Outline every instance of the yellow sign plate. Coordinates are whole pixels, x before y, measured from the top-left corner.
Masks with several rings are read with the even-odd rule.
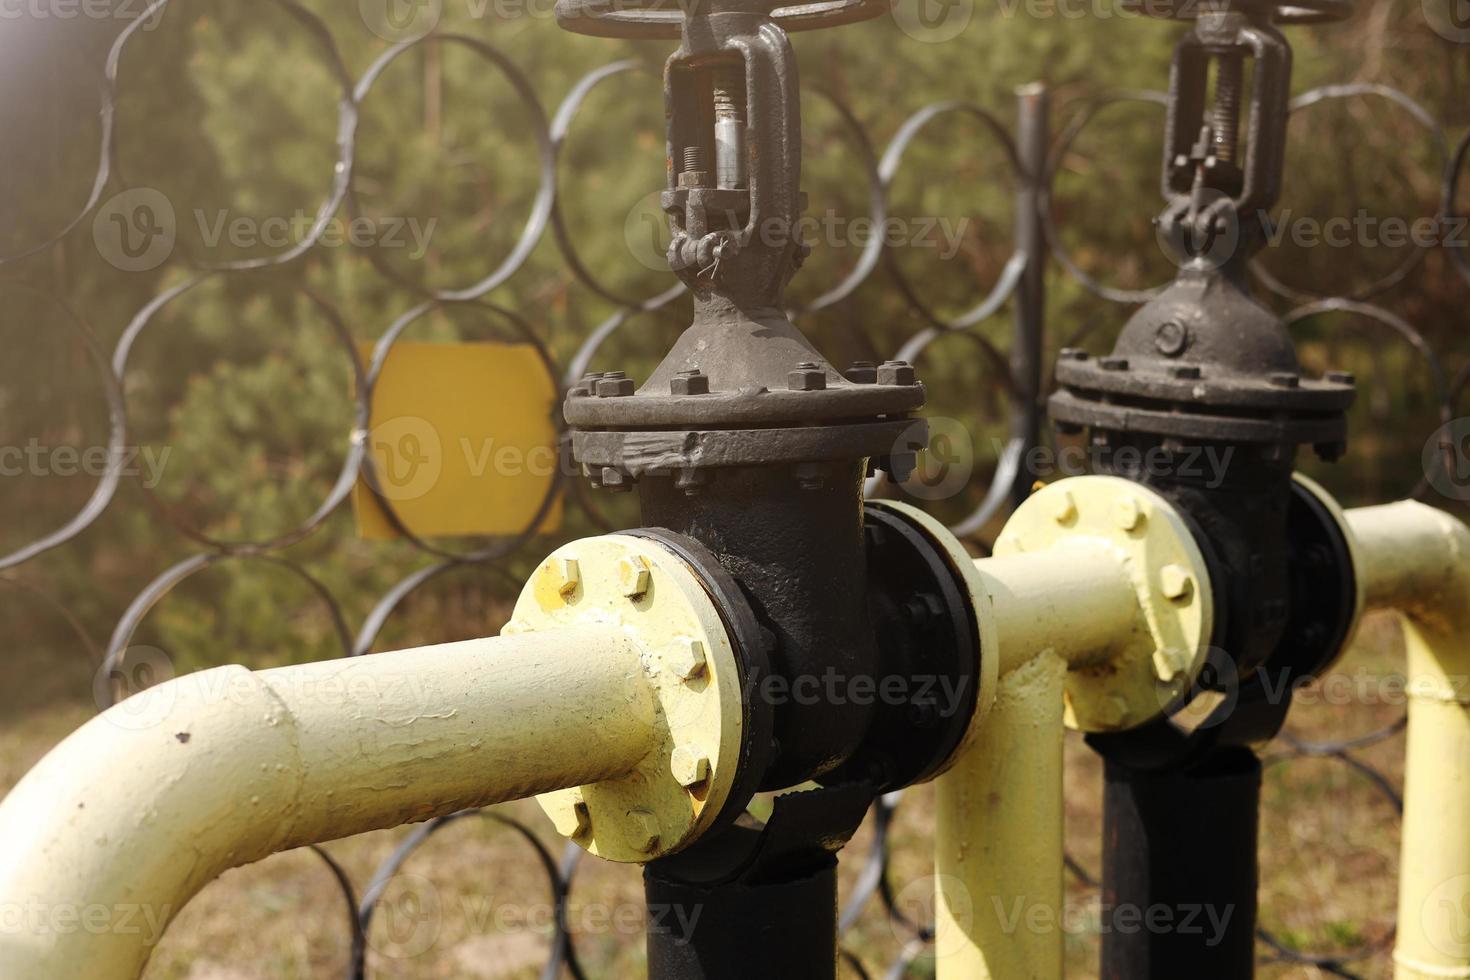
[[[377,477],[378,488],[404,526],[419,537],[494,536],[520,534],[532,523],[555,479],[558,462],[555,424],[557,386],[532,346],[496,343],[435,343],[395,342],[373,391],[367,450]],[[359,536],[369,539],[392,539],[401,535],[361,476],[352,494]],[[549,509],[538,530],[549,533],[560,526],[562,511],[560,500]],[[365,363],[372,356],[372,343],[361,344]]]

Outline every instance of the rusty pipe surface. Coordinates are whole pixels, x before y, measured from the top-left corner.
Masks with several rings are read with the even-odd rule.
[[[193,895],[224,871],[291,848],[620,776],[660,743],[654,699],[640,666],[640,649],[623,631],[610,626],[585,625],[259,671],[231,665],[183,676],[138,694],[88,722],[56,747],[0,803],[0,974],[8,980],[136,978],[153,950],[143,930],[121,926],[149,922],[151,941]]]

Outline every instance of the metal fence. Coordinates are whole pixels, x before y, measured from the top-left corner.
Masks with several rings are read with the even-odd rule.
[[[395,44],[354,80],[324,22],[292,0],[277,0],[322,51],[341,88],[333,185],[305,239],[276,256],[195,268],[195,275],[151,299],[132,319],[109,355],[79,316],[67,321],[87,348],[110,415],[109,463],[89,500],[67,523],[0,559],[0,571],[13,570],[80,535],[107,511],[121,483],[129,429],[123,381],[134,345],[167,305],[214,277],[244,275],[297,262],[317,247],[334,214],[353,207],[359,109],[388,67],[408,51],[428,43],[462,46],[493,65],[513,87],[532,121],[541,181],[517,245],[495,269],[470,286],[423,293],[421,302],[392,322],[367,360],[357,357],[352,326],[322,297],[311,297],[333,328],[358,380],[349,453],[330,494],[301,526],[266,540],[225,543],[197,529],[180,530],[198,546],[198,553],[160,572],[131,602],[101,653],[103,676],[124,672],[133,636],[151,609],[179,585],[206,568],[228,561],[268,562],[299,577],[325,602],[345,657],[370,652],[388,617],[412,594],[443,573],[473,565],[493,571],[524,548],[549,510],[559,502],[584,510],[593,524],[608,527],[584,481],[560,475],[524,532],[466,553],[417,537],[398,521],[409,542],[434,560],[389,589],[360,623],[351,625],[329,589],[283,550],[313,535],[347,500],[360,476],[377,487],[367,429],[374,384],[401,334],[432,311],[461,304],[479,304],[519,272],[535,247],[549,234],[578,282],[619,309],[591,331],[567,363],[558,365],[545,339],[517,312],[487,304],[539,351],[548,372],[564,390],[597,365],[603,345],[636,317],[672,305],[684,290],[678,284],[647,298],[625,296],[604,284],[577,253],[576,239],[560,207],[558,158],[581,108],[598,85],[642,66],[629,60],[609,64],[583,76],[551,113],[513,56],[473,36],[437,35]],[[1041,439],[1049,372],[1043,362],[1043,329],[1062,334],[1044,315],[1049,278],[1057,269],[1106,303],[1133,306],[1149,300],[1157,291],[1118,289],[1095,280],[1064,250],[1053,213],[1053,189],[1080,134],[1108,107],[1121,102],[1163,105],[1167,96],[1157,91],[1109,93],[1056,111],[1045,88],[1030,85],[1018,90],[1016,117],[1009,120],[968,101],[939,101],[912,112],[880,151],[844,103],[822,92],[847,128],[866,176],[869,218],[881,228],[907,150],[928,125],[957,114],[979,122],[1005,153],[1016,193],[1015,249],[986,297],[960,316],[944,317],[926,302],[923,289],[905,274],[881,236],[874,236],[846,276],[792,315],[798,319],[847,301],[865,283],[882,276],[923,325],[893,356],[914,361],[940,337],[963,334],[995,371],[1011,409],[1010,433],[981,506],[952,528],[983,552],[985,528],[1031,488],[1024,457]],[[533,829],[500,813],[465,812],[415,827],[360,889],[326,851],[314,847],[346,898],[354,977],[367,971],[367,931],[385,888],[420,846],[440,829],[465,819],[487,819],[506,825],[521,837],[544,873],[557,911],[555,936],[543,976],[585,975],[565,912],[584,853],[569,843],[558,858]],[[1329,312],[1347,313],[1416,353],[1427,370],[1442,423],[1451,424],[1470,377],[1470,360],[1447,365],[1414,326],[1374,300],[1407,279],[1430,249],[1419,246],[1383,278],[1350,296],[1318,296],[1284,284],[1257,267],[1258,284],[1285,305],[1289,325]],[[911,919],[898,904],[890,879],[890,830],[902,794],[889,794],[869,815],[874,833],[868,853],[848,855],[863,868],[840,916],[844,934],[876,902],[907,941],[899,958],[890,964],[864,963],[844,952],[848,967],[858,976],[901,976],[929,948],[932,926]],[[114,181],[119,60],[144,23],[163,12],[171,0],[159,0],[119,34],[104,65],[97,171],[84,207],[46,242],[0,260],[0,276],[12,273],[18,262],[83,232]],[[1403,92],[1375,84],[1331,85],[1298,95],[1291,110],[1299,113],[1335,99],[1385,99],[1429,132],[1443,162],[1442,220],[1455,215],[1458,183],[1470,150],[1470,132],[1454,143],[1433,116]],[[1361,751],[1403,732],[1402,717],[1380,731],[1331,743],[1314,743],[1283,735],[1266,755],[1268,767],[1308,757],[1329,757],[1360,773],[1399,810],[1401,799],[1391,780],[1359,756]],[[1349,978],[1391,946],[1391,932],[1353,950],[1303,953],[1261,930],[1260,959],[1306,964]],[[1014,318],[1013,345],[1004,351],[973,328],[1008,309]],[[1470,260],[1462,248],[1444,247],[1470,287]],[[1095,874],[1069,858],[1070,872],[1086,887],[1096,886]],[[68,597],[39,596],[65,611]],[[391,516],[394,500],[379,492],[378,499]],[[1052,139],[1052,118],[1066,119]],[[500,571],[509,592],[519,584]],[[6,572],[11,585],[31,588]]]

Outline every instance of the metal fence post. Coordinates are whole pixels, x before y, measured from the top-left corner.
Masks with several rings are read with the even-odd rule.
[[[1024,256],[1026,264],[1015,295],[1011,371],[1020,403],[1012,415],[1011,442],[1020,442],[1020,462],[1011,490],[1012,508],[1019,507],[1029,495],[1035,475],[1029,472],[1025,462],[1032,448],[1039,445],[1042,425],[1043,355],[1047,246],[1041,211],[1049,149],[1051,97],[1044,83],[1037,82],[1017,87],[1017,142],[1018,184],[1015,205],[1015,229],[1017,254]]]

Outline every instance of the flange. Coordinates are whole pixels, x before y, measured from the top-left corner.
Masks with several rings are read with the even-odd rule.
[[[737,782],[746,734],[741,671],[734,645],[715,603],[688,562],[658,541],[623,534],[578,540],[556,550],[531,576],[503,633],[512,634],[592,623],[623,631],[639,649],[638,661],[629,664],[628,683],[648,685],[658,706],[659,743],[634,770],[616,779],[544,794],[536,798],[561,833],[596,855],[612,861],[639,863],[673,853],[693,842],[717,822]]]
[[[1322,486],[1300,473],[1294,473],[1289,515],[1291,612],[1277,651],[1268,661],[1266,670],[1283,672],[1273,680],[1288,689],[1304,677],[1320,677],[1345,650],[1355,634],[1365,603],[1363,582],[1356,572],[1361,566],[1355,541],[1340,505]]]
[[[975,669],[977,688],[974,710],[963,734],[948,757],[924,778],[931,779],[945,772],[972,742],[980,725],[995,702],[999,679],[998,635],[990,595],[972,557],[958,538],[939,520],[917,507],[893,500],[873,500],[866,503],[867,508],[898,514],[922,532],[962,586],[973,616],[974,641],[978,659]]]
[[[996,558],[1045,551],[1064,561],[1069,549],[1109,552],[1124,565],[1138,597],[1137,623],[1131,642],[1102,663],[1072,666],[1065,683],[1065,720],[1068,727],[1085,732],[1112,732],[1130,729],[1181,708],[1189,700],[1194,684],[1209,657],[1214,625],[1214,595],[1205,558],[1186,520],[1165,498],[1146,487],[1118,477],[1082,476],[1053,483],[1032,495],[1008,521],[993,550]]]

